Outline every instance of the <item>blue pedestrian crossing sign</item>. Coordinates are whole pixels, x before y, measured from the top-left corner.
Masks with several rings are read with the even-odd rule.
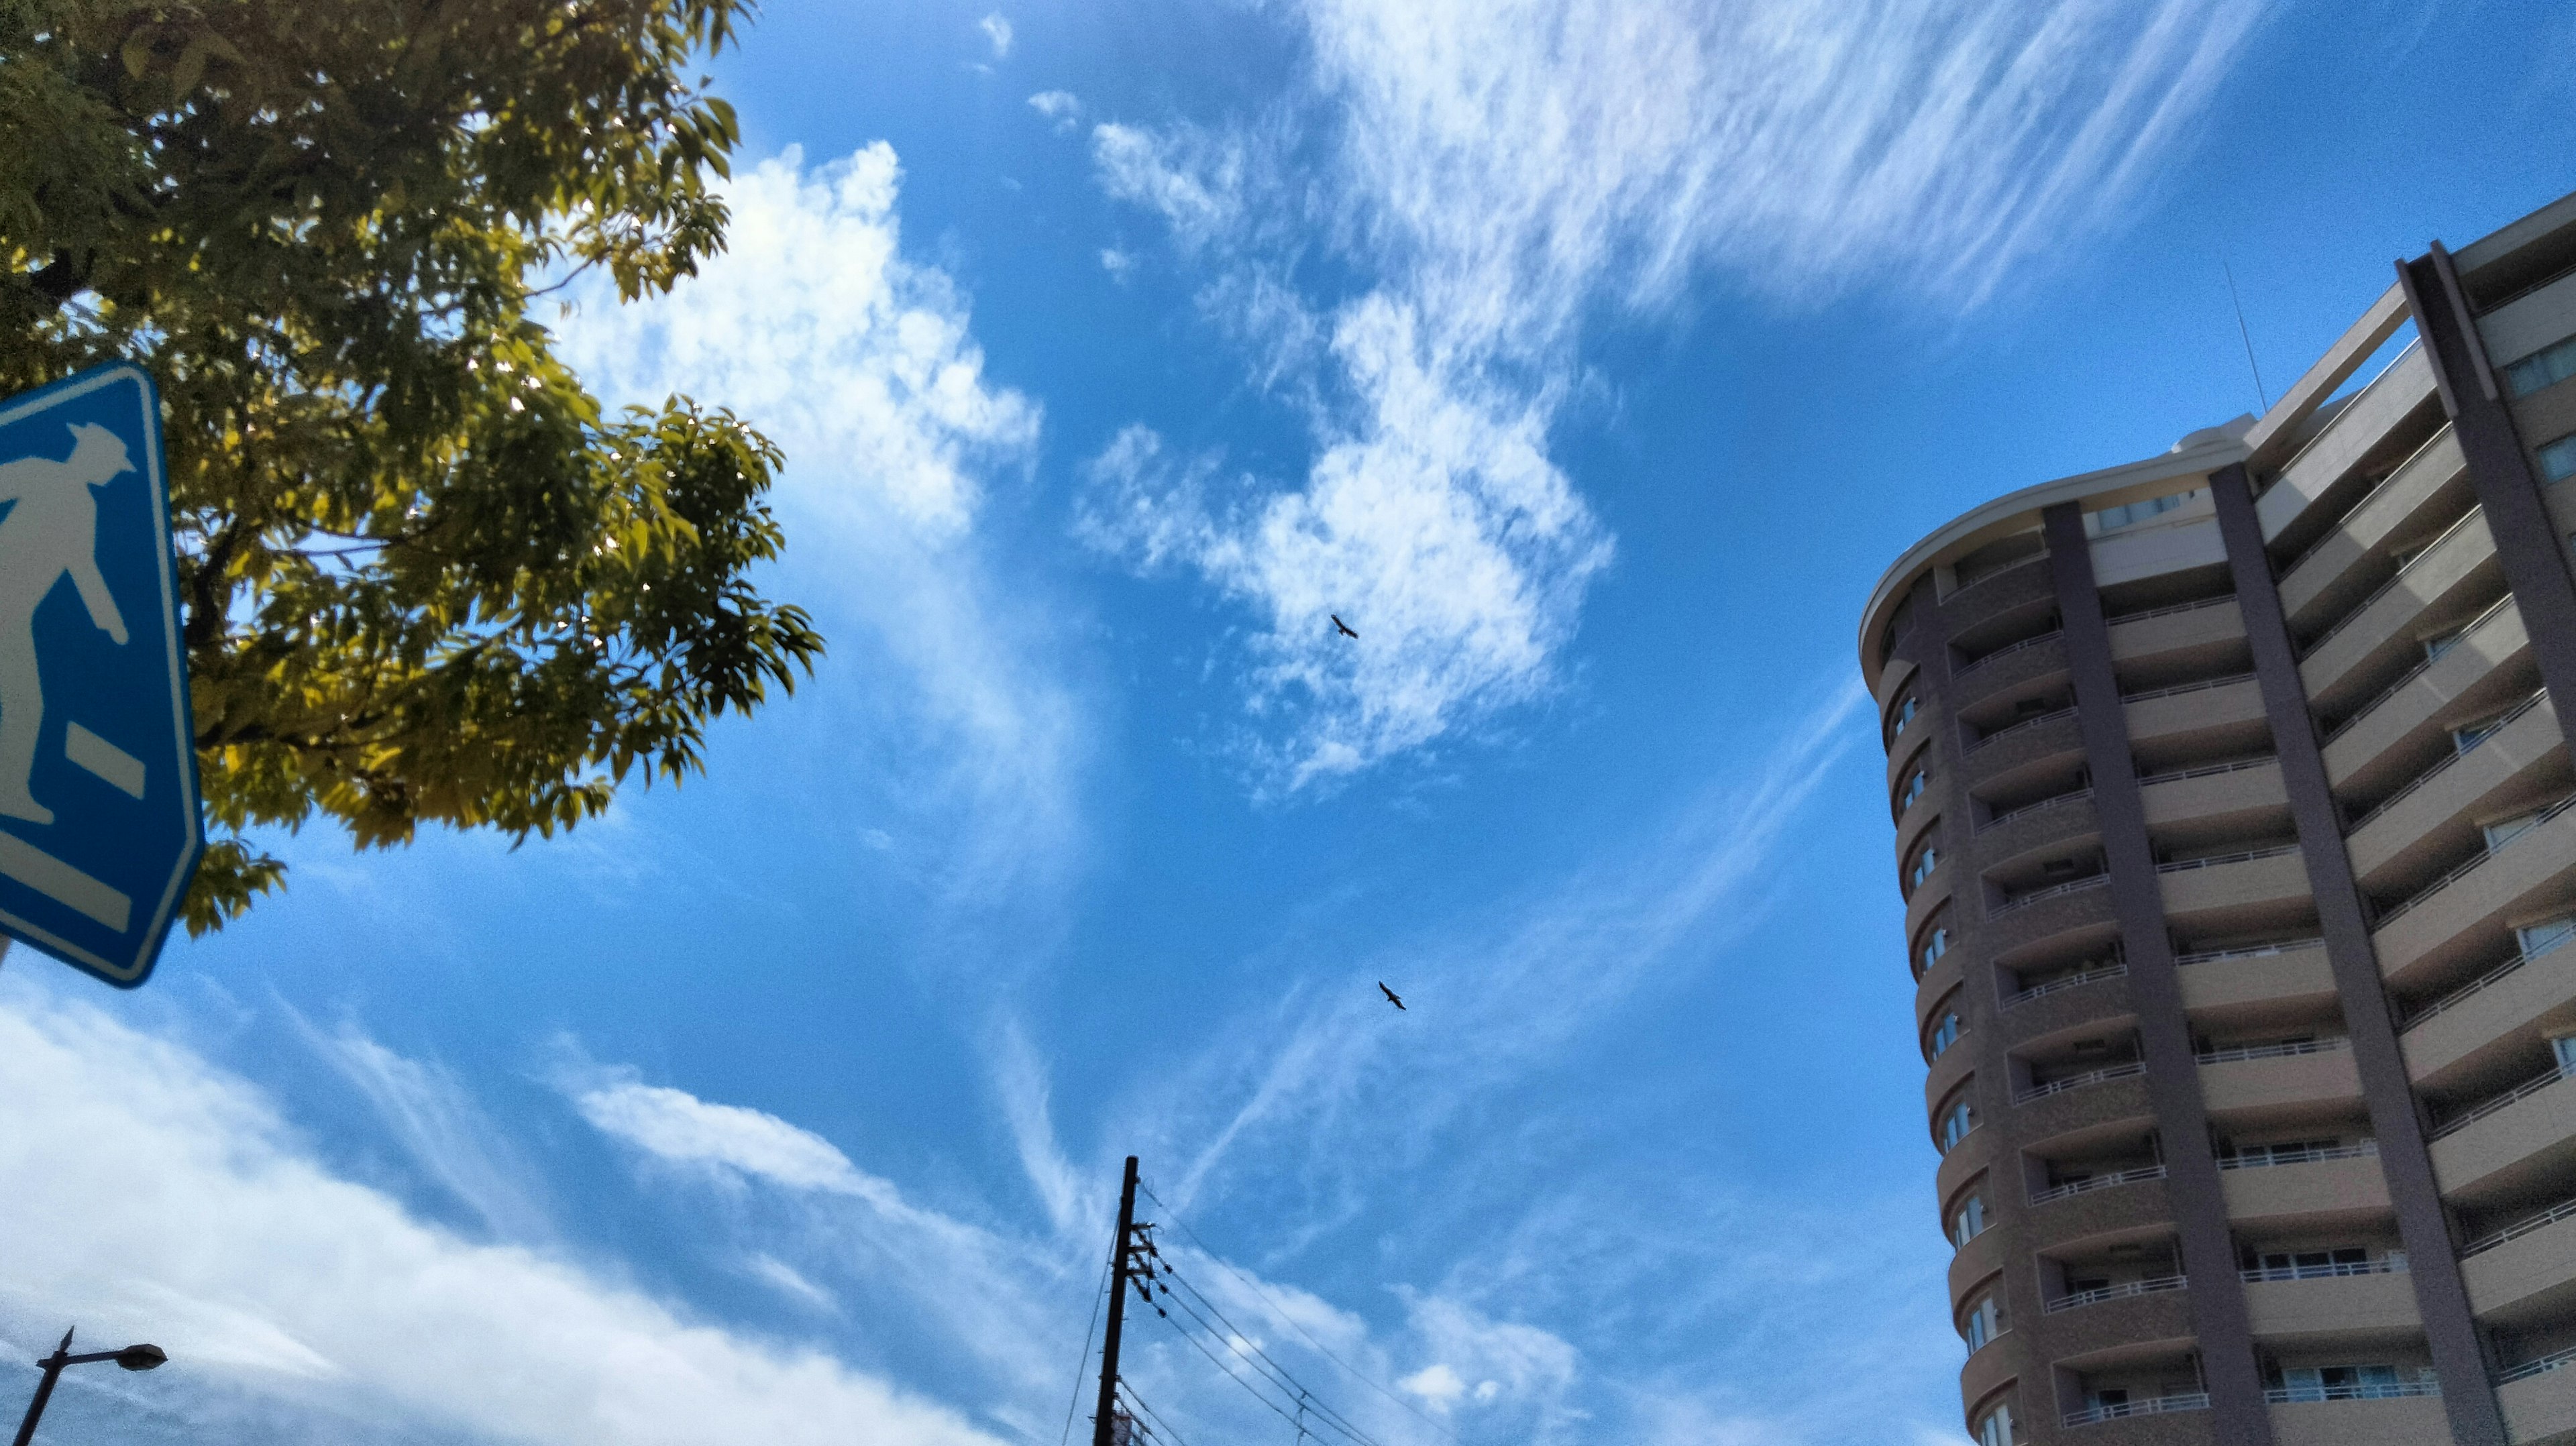
[[[137,986],[150,973],[203,849],[191,710],[180,634],[157,393],[141,368],[115,363],[0,402],[0,930],[120,987]]]

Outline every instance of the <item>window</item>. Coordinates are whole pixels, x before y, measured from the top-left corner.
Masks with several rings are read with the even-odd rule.
[[[1920,963],[1916,973],[1918,977],[1927,971],[1943,957],[1948,947],[1946,926],[1934,927],[1926,936],[1918,955]]]
[[[2544,810],[2534,810],[2526,813],[2485,825],[2484,833],[2489,853],[2494,852],[2535,826]]]
[[[1971,1103],[1962,1096],[1953,1103],[1942,1119],[1939,1132],[1940,1151],[1944,1154],[1956,1147],[1965,1136],[1976,1128],[1977,1121]]]
[[[2181,507],[2200,495],[2198,489],[2134,502],[2096,512],[2089,519],[2096,534],[2105,533],[2127,527]]]
[[[1903,735],[1908,725],[1919,711],[1919,701],[1909,694],[1891,714],[1890,731],[1891,741]]]
[[[2002,1405],[1981,1419],[1977,1427],[1977,1446],[2016,1446],[2011,1413],[2008,1405]]]
[[[2576,1037],[2552,1037],[2550,1041],[2559,1072],[2563,1076],[2576,1071]]]
[[[1938,863],[1937,848],[1927,843],[1917,854],[1906,876],[1906,888],[1908,893],[1917,888],[1932,874]]]
[[[2449,651],[2464,635],[2467,629],[2463,627],[2453,629],[2438,635],[2421,639],[2421,644],[2428,662],[2437,660]]]
[[[2526,958],[2533,958],[2556,949],[2576,935],[2576,916],[2568,916],[2518,928],[2516,934],[2522,955]]]
[[[2262,1253],[2256,1262],[2266,1280],[2295,1280],[2348,1275],[2365,1272],[2369,1259],[2367,1250],[2358,1246],[2325,1250]]]
[[[2547,347],[2505,368],[2506,389],[2515,398],[2528,395],[2576,374],[2576,336]]]
[[[2382,1398],[2402,1394],[2399,1371],[2389,1364],[2291,1368],[2282,1372],[2283,1393],[2291,1403]]]
[[[2538,449],[2538,457],[2545,480],[2555,482],[2576,474],[2576,434],[2556,440]]]
[[[1962,1333],[1972,1354],[2001,1333],[2005,1326],[2002,1308],[1996,1297],[1990,1294],[1980,1299],[1965,1317]]]
[[[1927,1061],[1937,1061],[1950,1045],[1956,1042],[1962,1031],[1962,1023],[1956,1012],[1946,1013],[1928,1040]]]
[[[1900,814],[1914,802],[1921,797],[1928,787],[1928,769],[1918,769],[1911,777],[1904,788],[1898,803],[1898,810]]]
[[[2451,730],[2456,752],[2461,755],[2473,750],[2496,732],[2503,716],[2499,714],[2482,720]]]
[[[1987,1222],[1981,1194],[1971,1194],[1952,1215],[1950,1230],[1954,1245],[1962,1248],[1985,1230]]]

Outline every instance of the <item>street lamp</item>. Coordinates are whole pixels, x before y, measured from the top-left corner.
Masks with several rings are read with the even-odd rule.
[[[159,1347],[149,1344],[136,1344],[117,1350],[74,1355],[68,1352],[75,1332],[68,1328],[55,1354],[38,1361],[43,1373],[13,1446],[28,1446],[60,1373],[66,1366],[111,1360],[127,1371],[148,1371],[165,1363],[168,1357]]]

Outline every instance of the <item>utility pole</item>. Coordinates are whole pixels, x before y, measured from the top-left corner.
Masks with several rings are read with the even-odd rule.
[[[1113,1431],[1116,1418],[1116,1396],[1123,1315],[1134,1226],[1134,1206],[1138,1183],[1138,1156],[1126,1157],[1112,1261],[1112,1282],[1104,1342],[1093,1446],[1113,1446]]]

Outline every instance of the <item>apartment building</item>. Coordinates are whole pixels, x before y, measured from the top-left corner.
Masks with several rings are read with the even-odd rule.
[[[2400,262],[2392,284],[2268,414],[2192,433],[2163,456],[2013,492],[1951,521],[1896,561],[1867,605],[1859,651],[1881,722],[1941,1221],[1956,1250],[1949,1274],[1968,1433],[1983,1445],[2210,1442],[2249,1446],[2576,1442],[2576,580],[2576,195],[2469,245]]]

